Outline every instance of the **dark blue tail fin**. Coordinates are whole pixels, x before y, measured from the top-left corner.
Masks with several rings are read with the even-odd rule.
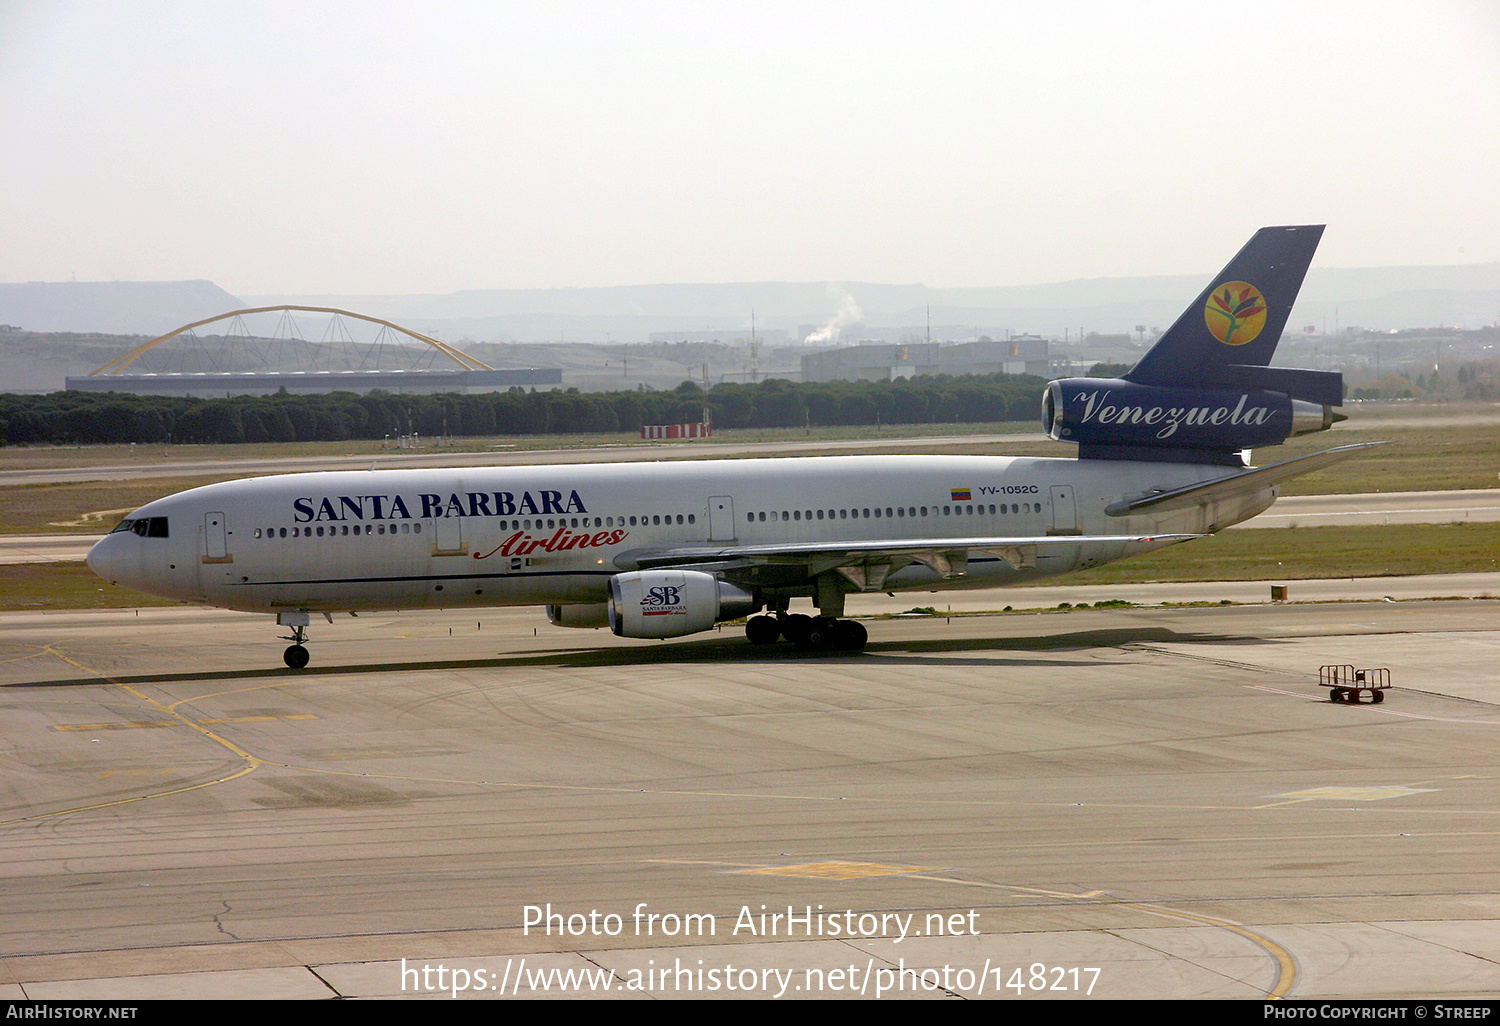
[[[1342,404],[1342,384],[1340,375],[1310,371],[1270,370],[1269,365],[1322,234],[1324,225],[1267,227],[1261,228],[1123,379],[1138,384],[1164,386],[1217,386],[1272,389],[1306,401],[1333,406]]]
[[[1145,460],[1240,465],[1242,450],[1277,444],[1294,435],[1326,429],[1344,417],[1332,409],[1342,405],[1342,375],[1336,372],[1269,367],[1271,360],[1322,233],[1323,225],[1272,227],[1260,229],[1123,379],[1072,378],[1050,382],[1043,401],[1043,426],[1054,439],[1077,442],[1081,459]]]

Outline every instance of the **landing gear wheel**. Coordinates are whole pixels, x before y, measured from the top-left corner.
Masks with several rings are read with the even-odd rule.
[[[834,647],[837,630],[836,626],[837,621],[825,618],[814,618],[811,622],[802,640],[798,643],[800,647],[816,650],[828,649]]]
[[[747,621],[745,626],[746,636],[752,645],[765,645],[774,643],[782,634],[781,626],[774,616],[754,616]]]
[[[293,669],[300,669],[308,665],[310,658],[308,650],[300,644],[295,644],[288,647],[284,653],[284,660],[287,666]]]
[[[807,650],[820,650],[857,651],[864,646],[868,638],[868,631],[858,621],[819,617],[809,619],[806,633],[796,641],[798,647]]]
[[[837,649],[848,651],[857,651],[863,648],[868,639],[868,633],[865,627],[857,621],[851,620],[838,620],[836,626],[834,644]]]
[[[799,646],[805,646],[808,633],[811,629],[814,622],[812,617],[800,614],[791,614],[782,619],[779,624],[782,635],[789,641]]]

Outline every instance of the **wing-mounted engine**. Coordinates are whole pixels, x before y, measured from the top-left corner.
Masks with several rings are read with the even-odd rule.
[[[636,638],[671,638],[707,630],[719,622],[746,616],[759,610],[760,605],[751,594],[708,573],[685,570],[650,570],[618,574],[610,579],[609,625],[615,635]]]
[[[553,604],[546,605],[546,613],[549,623],[555,626],[571,628],[594,629],[609,626],[609,608],[607,603],[559,605]]]

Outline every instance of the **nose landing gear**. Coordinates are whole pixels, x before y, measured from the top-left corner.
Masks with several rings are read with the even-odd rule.
[[[302,632],[299,628],[297,632],[298,636],[287,639],[295,642],[284,651],[283,657],[287,666],[293,669],[302,669],[310,662],[310,655],[305,646],[299,643],[303,640],[300,636]]]
[[[309,613],[303,611],[283,611],[276,616],[278,625],[290,627],[292,633],[282,638],[293,643],[283,653],[284,661],[289,668],[300,669],[308,665],[311,656],[304,644],[306,640],[306,629],[310,621]]]

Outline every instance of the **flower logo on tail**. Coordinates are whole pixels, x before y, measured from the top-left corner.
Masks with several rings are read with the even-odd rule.
[[[1264,298],[1254,286],[1243,282],[1235,281],[1218,285],[1213,290],[1205,307],[1205,321],[1209,330],[1217,340],[1224,344],[1236,346],[1247,344],[1259,335],[1265,324],[1267,307]]]

